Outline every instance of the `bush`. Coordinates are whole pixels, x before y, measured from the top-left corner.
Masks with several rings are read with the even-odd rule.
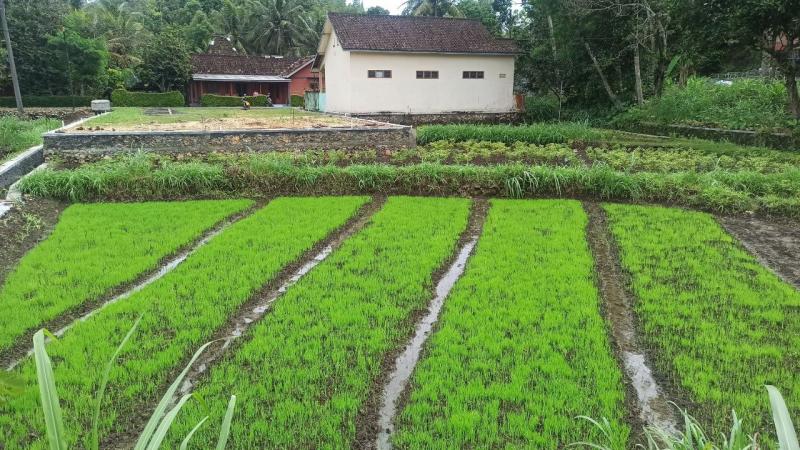
[[[557,120],[559,119],[559,106],[558,99],[553,97],[535,96],[529,96],[525,98],[525,118],[527,122],[545,122]]]
[[[86,96],[23,96],[23,105],[27,107],[89,107],[93,97]],[[12,108],[16,107],[15,97],[0,97],[0,107],[5,107]]]
[[[730,85],[721,84],[706,78],[690,78],[685,87],[674,85],[667,86],[661,98],[652,99],[640,107],[634,107],[614,118],[613,124],[623,127],[636,124],[649,123],[665,125],[673,124],[752,130],[773,130],[797,126],[785,108],[789,100],[783,83],[744,79],[735,81]]]
[[[177,91],[171,91],[162,93],[140,92],[133,92],[122,89],[117,89],[112,92],[111,98],[112,106],[119,107],[179,107],[185,105],[185,99],[182,93]]]
[[[290,106],[295,107],[304,107],[304,96],[298,95],[291,95],[290,100]]]
[[[599,140],[610,132],[591,128],[585,123],[540,123],[523,126],[499,125],[436,125],[420,127],[417,133],[417,144],[425,144],[441,140],[449,140],[459,142],[470,140],[500,142],[511,144],[518,142],[537,144],[563,143],[575,140]]]
[[[236,96],[224,96],[212,94],[204,94],[201,98],[201,105],[204,107],[233,107],[242,106],[242,97]],[[252,106],[261,107],[268,107],[273,105],[268,95],[259,95],[257,96],[245,96]]]

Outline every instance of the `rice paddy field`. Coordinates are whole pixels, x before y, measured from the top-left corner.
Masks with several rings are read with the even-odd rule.
[[[560,449],[587,441],[618,450],[644,445],[644,426],[683,425],[672,403],[689,411],[714,440],[729,432],[734,410],[747,434],[758,436],[759,448],[778,450],[765,384],[779,388],[796,423],[800,413],[800,297],[790,258],[777,264],[729,231],[728,221],[710,213],[667,207],[557,199],[509,199],[350,195],[158,202],[72,204],[64,207],[54,227],[18,259],[6,260],[0,287],[0,359],[9,378],[20,381],[20,390],[0,390],[0,449],[49,449],[38,387],[36,365],[28,353],[33,332],[43,327],[61,333],[47,344],[60,400],[67,448],[90,449],[95,400],[106,365],[129,329],[141,320],[111,368],[97,426],[101,449],[131,448],[169,385],[205,343],[213,342],[192,366],[180,394],[195,393],[179,411],[160,448],[213,449],[230,396],[237,396],[227,449]],[[574,153],[517,145],[517,158],[553,158],[565,167],[576,164]],[[670,172],[669,162],[605,150],[602,157],[622,166],[664,164],[659,170]],[[631,350],[642,357],[637,366],[652,376],[652,385],[644,386],[629,364]],[[657,424],[648,419],[654,401],[676,414]],[[624,345],[616,337],[623,322],[634,324]],[[422,344],[411,360],[400,357],[414,339]],[[721,164],[762,164],[741,154]],[[627,302],[618,302],[607,286],[620,285]],[[600,244],[612,247],[612,260],[598,257]],[[443,298],[441,311],[430,306],[436,296]],[[783,237],[788,243],[799,238],[789,230]],[[655,389],[656,397],[642,395],[644,387]],[[392,391],[398,402],[383,407]],[[696,169],[713,163],[699,158]],[[578,416],[595,418],[602,428]],[[433,328],[419,333],[424,322]]]

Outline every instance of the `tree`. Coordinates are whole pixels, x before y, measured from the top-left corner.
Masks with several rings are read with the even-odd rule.
[[[800,95],[798,95],[797,78],[800,62],[797,57],[800,46],[800,0],[740,0],[735,2],[727,0],[712,0],[711,3],[720,8],[729,20],[731,34],[770,56],[775,65],[783,76],[789,99],[789,108],[794,118],[800,119]]]
[[[105,76],[108,60],[108,52],[104,42],[100,39],[91,39],[80,36],[76,31],[65,29],[61,33],[48,37],[48,46],[56,57],[49,63],[61,74],[64,86],[68,86],[70,94],[81,94],[94,93],[94,89],[101,84],[100,79]]]
[[[190,77],[190,55],[189,50],[180,32],[173,28],[169,28],[163,32],[155,36],[145,48],[142,57],[142,65],[140,69],[140,78],[145,87],[151,89],[156,89],[161,92],[172,90],[183,90]]]
[[[310,46],[315,46],[319,38],[313,23],[309,19],[309,15],[305,4],[297,0],[254,0],[249,3],[250,9],[250,32],[247,36],[246,45],[249,51],[253,53],[283,55],[291,54],[296,55],[302,54]]]
[[[403,11],[404,15],[426,16],[445,17],[463,17],[463,13],[458,8],[454,1],[450,0],[409,0],[404,4],[406,5]]]
[[[366,10],[366,14],[369,15],[390,15],[390,11],[380,6],[372,6]]]
[[[464,17],[472,19],[480,20],[482,24],[495,34],[498,35],[502,34],[502,26],[495,14],[493,7],[493,2],[490,0],[459,0],[457,7]]]

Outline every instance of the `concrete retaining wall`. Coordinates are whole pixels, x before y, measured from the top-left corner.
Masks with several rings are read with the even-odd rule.
[[[353,117],[397,124],[413,126],[441,124],[514,124],[522,122],[523,118],[521,112],[495,113],[454,112],[452,113],[430,114],[397,114],[393,113],[377,114],[353,114]]]
[[[43,150],[41,145],[32,148],[18,155],[12,159],[0,165],[0,190],[7,188],[38,166],[44,162]]]
[[[83,163],[118,154],[143,150],[164,153],[185,153],[200,154],[212,152],[259,152],[300,149],[392,149],[416,146],[416,134],[411,127],[371,122],[369,126],[349,128],[321,128],[266,130],[188,131],[51,132],[44,135],[44,159],[57,158],[69,163]]]

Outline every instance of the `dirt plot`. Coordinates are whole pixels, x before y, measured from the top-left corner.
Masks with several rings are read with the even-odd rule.
[[[767,221],[752,217],[720,217],[719,220],[725,229],[739,240],[749,252],[756,256],[761,263],[772,270],[785,281],[800,289],[800,224],[788,222]]]
[[[33,199],[28,201],[23,205],[14,207],[0,219],[0,276],[0,286],[4,282],[7,275],[23,256],[40,242],[45,239],[54,228],[60,214],[66,207],[67,203],[44,199]]]
[[[66,130],[66,132],[107,131],[182,131],[215,130],[269,129],[337,128],[342,127],[365,126],[372,122],[365,122],[355,119],[348,119],[330,116],[318,115],[299,115],[295,116],[287,115],[274,117],[255,117],[249,118],[241,117],[212,118],[197,120],[190,120],[167,123],[155,121],[150,122],[134,123],[101,124],[93,125],[91,123]]]

